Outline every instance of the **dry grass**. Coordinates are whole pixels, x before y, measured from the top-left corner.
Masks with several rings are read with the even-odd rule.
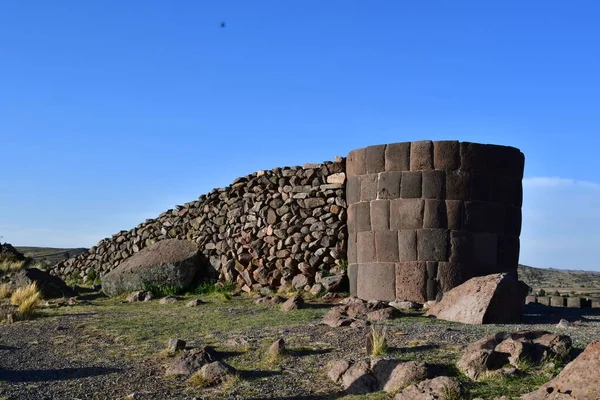
[[[25,263],[25,261],[4,261],[0,263],[0,271],[7,273],[10,272],[16,272],[20,270],[24,267]]]
[[[5,299],[11,296],[12,292],[12,287],[10,284],[6,283],[0,285],[0,299]]]
[[[34,296],[37,292],[39,296],[39,291],[36,284],[32,282],[32,284],[25,286],[17,288],[12,294],[11,299],[11,304],[14,305],[19,306],[27,299]]]
[[[28,318],[34,315],[39,308],[41,304],[40,300],[41,298],[41,293],[38,291],[23,300],[19,306],[18,310],[22,317]]]
[[[371,334],[372,340],[372,351],[371,356],[381,356],[387,353],[388,346],[387,341],[387,330],[385,326],[380,326],[372,325],[372,330]]]
[[[204,388],[208,386],[209,386],[209,382],[205,379],[203,377],[201,372],[197,370],[197,372],[193,374],[189,379],[188,377],[187,383],[191,386],[197,388]]]

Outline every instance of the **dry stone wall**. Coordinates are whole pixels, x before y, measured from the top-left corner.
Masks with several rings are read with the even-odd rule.
[[[352,294],[364,299],[392,300],[399,299],[421,302],[440,298],[444,292],[473,277],[506,271],[516,277],[519,253],[519,238],[521,227],[522,181],[524,166],[524,156],[517,148],[455,141],[419,141],[372,146],[350,152],[347,158],[348,246],[348,272]]]
[[[308,164],[301,167],[288,167],[259,172],[237,179],[229,187],[216,189],[194,201],[164,212],[158,218],[147,220],[131,230],[123,231],[101,241],[87,252],[55,265],[50,273],[66,278],[90,279],[107,273],[133,254],[158,241],[171,238],[187,239],[196,242],[207,259],[207,274],[222,281],[234,281],[247,291],[289,284],[302,288],[329,274],[341,273],[345,267],[347,244],[345,185],[345,160],[339,156],[334,161],[321,164]]]

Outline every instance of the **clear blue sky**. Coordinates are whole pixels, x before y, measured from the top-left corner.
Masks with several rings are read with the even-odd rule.
[[[327,160],[356,148],[373,144],[426,139],[453,139],[512,145],[526,153],[525,196],[521,262],[542,267],[600,269],[596,250],[600,242],[600,169],[597,162],[600,137],[600,2],[596,1],[280,1],[0,1],[0,235],[15,245],[89,246],[119,230],[131,228],[147,218],[256,170]]]

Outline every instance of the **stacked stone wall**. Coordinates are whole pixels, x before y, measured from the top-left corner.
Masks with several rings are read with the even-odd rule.
[[[372,146],[350,152],[347,158],[348,248],[349,275],[352,294],[364,299],[392,300],[401,299],[422,302],[441,298],[444,292],[473,277],[505,271],[516,276],[519,254],[524,156],[517,148],[453,141],[419,141]]]
[[[337,157],[334,162],[282,168],[259,172],[237,179],[229,187],[216,189],[194,201],[164,212],[158,218],[147,220],[131,230],[123,231],[101,241],[87,252],[58,264],[52,268],[51,273],[66,278],[88,280],[92,277],[101,276],[118,266],[122,261],[157,241],[172,238],[186,239],[196,242],[208,261],[208,273],[219,280],[236,282],[246,290],[259,290],[265,287],[277,287],[283,284],[292,284],[299,288],[312,284],[323,276],[342,272],[345,266],[347,243],[345,188],[345,160]]]

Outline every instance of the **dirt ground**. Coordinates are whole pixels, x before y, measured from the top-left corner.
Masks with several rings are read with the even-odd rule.
[[[313,301],[303,309],[285,313],[276,306],[257,306],[252,300],[239,297],[227,300],[215,295],[189,297],[173,304],[161,304],[156,300],[144,303],[128,303],[123,300],[91,295],[75,304],[45,307],[34,320],[0,325],[0,399],[53,399],[121,399],[135,392],[143,399],[375,399],[389,399],[385,392],[364,396],[349,396],[326,378],[326,366],[330,361],[340,358],[365,359],[364,340],[369,328],[332,328],[319,323],[321,318],[333,304]],[[540,329],[570,335],[579,352],[590,342],[600,337],[600,318],[585,311],[542,310],[534,305],[521,325],[472,326],[446,322],[424,317],[420,313],[412,312],[387,322],[389,349],[387,357],[403,360],[419,360],[435,365],[461,380],[465,389],[464,399],[505,395],[514,397],[532,390],[552,377],[532,373],[475,383],[458,374],[453,366],[468,344],[492,332]],[[190,348],[201,344],[214,346],[223,360],[238,369],[238,379],[215,388],[195,388],[182,378],[164,377],[164,365],[171,360],[165,350],[168,338],[182,338]],[[281,359],[273,361],[265,357],[267,346],[278,338],[285,338],[288,351]],[[556,324],[562,316],[577,321],[574,327],[566,329],[557,328]],[[193,308],[184,306],[190,298],[201,298],[208,303]]]

